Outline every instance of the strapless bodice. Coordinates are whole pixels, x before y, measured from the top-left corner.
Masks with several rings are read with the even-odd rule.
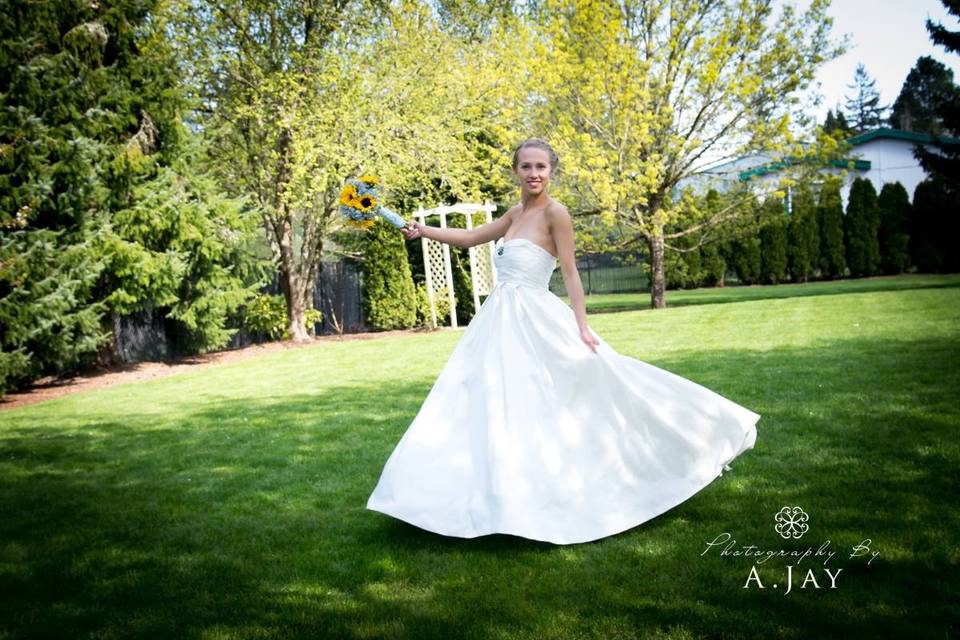
[[[498,282],[519,284],[542,289],[548,289],[551,276],[557,264],[557,259],[545,249],[538,244],[525,238],[513,238],[505,241],[501,238],[495,246],[494,257]]]

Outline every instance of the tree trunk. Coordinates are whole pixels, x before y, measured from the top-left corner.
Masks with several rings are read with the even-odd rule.
[[[663,231],[662,227],[656,227],[650,241],[651,277],[651,308],[665,308],[664,285],[665,280],[664,271],[664,248]]]
[[[280,276],[282,289],[286,298],[288,317],[288,331],[292,341],[299,342],[311,340],[305,328],[305,313],[306,307],[300,275],[295,263],[292,242],[292,222],[288,214],[283,217],[279,242],[281,265]]]
[[[302,292],[302,287],[296,287],[293,294],[288,299],[288,316],[290,320],[288,327],[292,342],[302,342],[309,341],[311,338],[305,326],[305,314],[307,305]],[[291,283],[292,288],[295,283]]]
[[[280,133],[278,141],[278,152],[279,158],[276,179],[276,202],[280,215],[277,236],[281,270],[281,288],[286,298],[288,317],[288,332],[292,341],[301,342],[311,340],[305,328],[305,311],[307,307],[305,299],[301,272],[296,262],[293,244],[293,215],[282,197],[290,179],[289,158],[289,151],[293,135],[287,127]]]

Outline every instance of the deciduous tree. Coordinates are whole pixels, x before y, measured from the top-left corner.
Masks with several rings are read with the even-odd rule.
[[[578,242],[587,249],[618,248],[642,241],[648,245],[652,271],[651,306],[664,307],[664,253],[677,238],[690,235],[699,239],[711,228],[742,215],[751,209],[736,201],[717,211],[695,206],[696,200],[677,193],[680,182],[711,164],[757,150],[796,156],[804,153],[791,132],[797,93],[809,85],[820,65],[840,51],[830,40],[826,1],[814,0],[803,14],[788,6],[775,16],[770,3],[738,1],[638,0],[610,3],[587,0],[548,0],[538,5],[537,17],[544,26],[534,59],[540,61],[533,105],[534,129],[552,140],[565,162],[565,179],[557,183],[574,216],[589,216],[593,223],[581,226]],[[754,198],[756,188],[742,191],[744,198]]]

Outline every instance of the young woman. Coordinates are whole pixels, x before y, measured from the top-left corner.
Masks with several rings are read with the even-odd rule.
[[[413,222],[401,231],[408,240],[423,237],[458,246],[473,246],[497,240],[494,257],[499,280],[469,324],[417,414],[388,459],[366,507],[438,534],[468,538],[500,532],[558,544],[588,542],[632,528],[682,503],[720,476],[734,458],[754,446],[759,415],[696,383],[649,364],[617,353],[591,330],[586,319],[583,290],[575,264],[573,227],[567,210],[546,192],[560,160],[548,143],[535,137],[520,144],[513,154],[513,170],[521,189],[521,201],[499,219],[471,230],[433,227]],[[548,290],[549,280],[558,260],[573,309]]]

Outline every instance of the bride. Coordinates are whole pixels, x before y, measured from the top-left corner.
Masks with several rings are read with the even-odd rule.
[[[587,542],[618,533],[652,519],[693,496],[719,476],[738,455],[754,446],[760,415],[696,383],[649,364],[617,353],[587,324],[583,289],[576,267],[572,221],[565,207],[546,192],[560,160],[547,142],[534,137],[521,143],[513,153],[513,172],[521,187],[521,202],[498,219],[474,229],[436,228],[414,221],[401,231],[409,241],[421,237],[464,247],[497,241],[494,257],[499,280],[469,324],[413,420],[387,460],[366,507],[436,533],[465,539],[499,532],[559,544]],[[558,261],[572,308],[548,290],[549,281]]]

